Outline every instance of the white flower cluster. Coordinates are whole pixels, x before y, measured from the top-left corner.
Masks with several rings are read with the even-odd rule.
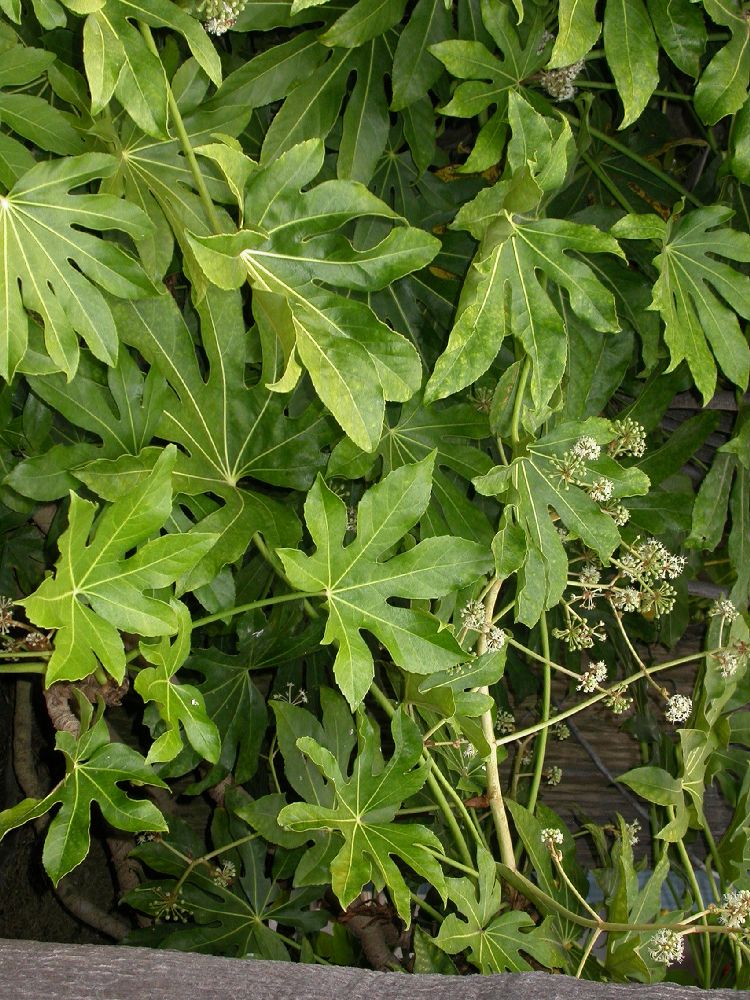
[[[562,832],[559,828],[544,828],[541,832],[541,843],[549,849],[562,844],[564,839]]]
[[[613,458],[619,455],[629,455],[633,457],[642,457],[646,449],[646,433],[644,427],[632,418],[628,417],[623,419],[613,421],[613,428],[616,436],[609,445],[608,449]]]
[[[483,603],[477,600],[470,600],[462,609],[460,613],[461,620],[465,628],[479,632],[483,632],[486,625],[485,609]]]
[[[563,774],[562,769],[558,766],[551,766],[545,773],[546,780],[548,785],[553,786],[560,784]]]
[[[612,711],[614,715],[621,715],[631,707],[633,703],[633,698],[627,694],[627,686],[621,685],[611,691],[605,700],[605,705]]]
[[[493,625],[489,629],[486,635],[486,645],[487,651],[499,651],[504,647],[506,640],[505,632],[500,628]]]
[[[593,693],[597,687],[604,683],[607,678],[607,668],[604,661],[598,661],[593,663],[581,676],[580,682],[577,686],[577,690],[582,690],[587,693]]]
[[[541,85],[550,96],[557,101],[563,101],[572,100],[576,92],[573,84],[583,68],[584,60],[580,60],[568,66],[541,72],[540,77]]]
[[[624,835],[631,847],[636,845],[638,841],[638,836],[642,829],[640,820],[636,819],[629,823],[624,823]]]
[[[600,457],[601,451],[601,447],[592,436],[582,436],[576,442],[571,450],[574,456],[584,461],[595,461]]]
[[[199,5],[199,12],[203,20],[206,32],[216,36],[222,35],[231,29],[236,23],[246,4],[247,0],[204,0]]]
[[[730,891],[723,896],[723,904],[720,910],[720,922],[728,927],[741,927],[750,916],[750,890],[746,889]]]
[[[670,697],[667,702],[667,707],[665,711],[665,717],[670,723],[675,724],[685,722],[691,715],[693,706],[691,698],[681,694],[677,694]]]
[[[737,670],[740,662],[738,653],[732,648],[724,648],[717,651],[712,658],[718,665],[721,676],[725,679],[731,678]]]
[[[739,618],[739,611],[733,603],[727,599],[718,599],[714,604],[709,612],[709,616],[714,617],[720,617],[725,621],[731,624]]]
[[[654,961],[661,962],[668,966],[682,961],[684,953],[684,941],[682,935],[667,928],[662,928],[656,932],[649,942],[648,947],[649,954]]]
[[[216,869],[212,877],[213,883],[220,887],[227,888],[235,879],[237,875],[236,866],[231,860],[227,860],[222,864],[221,868]]]
[[[10,597],[4,596],[0,596],[0,635],[7,635],[11,626],[14,624],[13,613],[14,601]]]
[[[553,629],[553,636],[565,640],[569,650],[579,650],[592,647],[595,641],[603,642],[606,637],[605,624],[601,620],[595,625],[578,616],[569,621],[567,627],[563,629],[557,628]]]
[[[628,577],[633,580],[654,580],[666,578],[674,579],[680,576],[685,567],[687,561],[685,557],[672,554],[661,542],[653,537],[644,542],[636,541],[631,550],[622,557],[621,564],[623,570]]]
[[[614,489],[614,483],[610,480],[604,477],[600,477],[593,482],[589,489],[589,495],[596,503],[606,503],[612,498]]]

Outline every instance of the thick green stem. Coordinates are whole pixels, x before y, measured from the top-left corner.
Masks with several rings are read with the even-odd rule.
[[[8,663],[0,664],[0,675],[37,674],[45,674],[47,670],[47,664],[40,662],[25,662],[20,664]]]
[[[517,385],[513,408],[511,424],[511,440],[514,450],[517,448],[520,438],[520,418],[526,386],[531,368],[531,364],[529,356],[525,354],[522,364]]]
[[[539,624],[544,661],[543,668],[543,685],[541,715],[540,723],[549,723],[551,700],[551,677],[549,637],[546,614],[542,613]],[[545,725],[540,731],[539,736],[535,743],[535,753],[533,773],[527,805],[528,811],[534,813],[543,771],[549,726]]]
[[[490,751],[486,764],[487,784],[487,798],[494,824],[502,861],[510,867],[515,867],[515,861],[512,838],[504,805],[497,758],[497,744],[494,726],[494,711],[490,709],[483,713],[481,719],[482,731]],[[495,603],[503,581],[495,580],[484,599],[486,630],[490,627],[493,619]],[[475,652],[480,656],[487,651],[487,632],[480,634]],[[489,687],[483,686],[476,689],[489,697]]]
[[[232,617],[255,609],[287,602],[304,600],[311,597],[324,597],[324,592],[309,594],[298,592],[265,598],[234,607],[197,619],[193,623],[193,628],[197,628],[228,617]]]
[[[692,891],[695,902],[701,911],[706,909],[692,863],[681,838],[675,845]],[[708,990],[711,986],[711,952],[709,935],[705,934],[703,941],[703,987]],[[673,823],[676,815],[674,807],[669,805],[666,812]],[[704,914],[702,921],[704,928],[707,927],[707,920]]]
[[[222,227],[211,197],[208,190],[173,92],[168,80],[166,83],[168,103],[171,119],[177,134],[209,223],[215,234],[222,233]],[[160,55],[150,28],[142,22],[138,22],[141,34],[149,51],[160,60]]]

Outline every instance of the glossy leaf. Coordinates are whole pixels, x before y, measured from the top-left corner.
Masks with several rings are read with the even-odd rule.
[[[121,782],[130,781],[143,785],[166,787],[136,751],[121,743],[110,743],[105,721],[100,717],[91,730],[82,732],[78,740],[68,731],[57,732],[56,747],[66,758],[66,774],[55,788],[42,800],[27,799],[0,814],[0,838],[10,831],[35,818],[43,816],[56,805],[60,806],[47,831],[42,859],[44,867],[55,885],[69,872],[82,862],[88,853],[90,844],[89,826],[92,803],[96,802],[106,821],[115,828],[133,833],[144,831],[162,831],[167,829],[166,821],[153,803],[147,800],[130,798],[119,786]]]
[[[387,764],[381,756],[379,736],[361,711],[357,717],[359,753],[347,778],[332,753],[309,736],[298,740],[299,749],[312,761],[335,791],[334,807],[326,807],[302,802],[286,806],[279,815],[280,825],[296,831],[335,829],[343,835],[344,844],[331,865],[332,887],[344,908],[356,897],[367,882],[373,881],[377,888],[388,887],[399,915],[408,923],[410,919],[409,889],[392,856],[400,858],[444,895],[446,887],[444,876],[432,852],[442,850],[438,837],[420,824],[398,824],[392,822],[401,803],[421,788],[427,776],[421,763],[422,741],[418,728],[402,713],[394,717],[391,728],[394,746],[393,756]]]
[[[102,194],[70,194],[71,189],[108,174],[117,166],[113,157],[102,154],[89,154],[35,165],[0,201],[0,375],[9,380],[22,361],[28,345],[28,310],[41,316],[45,337],[45,347],[56,368],[71,378],[77,369],[79,356],[78,334],[85,339],[94,356],[108,364],[116,363],[118,340],[111,311],[97,285],[125,300],[148,295],[153,289],[138,263],[121,248],[92,234],[88,229],[119,230],[137,239],[143,238],[150,227],[147,219],[136,206]]]
[[[347,529],[347,506],[318,478],[305,503],[305,519],[317,551],[311,556],[289,549],[278,550],[288,577],[298,590],[326,595],[328,619],[322,643],[337,642],[338,650],[333,669],[337,682],[353,709],[363,700],[373,678],[373,656],[361,633],[366,630],[384,644],[396,664],[416,673],[429,673],[458,663],[464,656],[453,635],[428,613],[388,604],[389,597],[433,599],[472,582],[488,567],[487,549],[477,543],[458,538],[435,537],[425,539],[412,548],[388,559],[387,554],[419,520],[429,503],[434,456],[395,470],[367,492],[357,507],[357,537],[344,547],[343,543]]]
[[[54,573],[23,604],[32,621],[40,627],[56,629],[55,647],[46,672],[47,685],[59,680],[76,680],[90,675],[100,664],[120,683],[125,675],[125,652],[118,628],[144,636],[172,635],[179,628],[176,607],[148,592],[170,586],[177,577],[191,569],[215,542],[216,535],[203,533],[152,537],[163,525],[172,507],[171,473],[177,456],[173,445],[163,451],[149,476],[98,515],[96,505],[71,493],[68,526],[59,541],[60,556]]]

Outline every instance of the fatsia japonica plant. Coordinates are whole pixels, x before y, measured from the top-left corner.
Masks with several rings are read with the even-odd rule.
[[[16,689],[15,766],[22,795],[0,813],[0,837],[31,820],[45,833],[41,862],[58,892],[90,850],[90,823],[110,852],[123,906],[115,918],[88,901],[87,919],[127,943],[221,954],[447,973],[547,970],[603,981],[750,987],[750,402],[750,281],[750,10],[739,0],[157,0],[0,0],[0,457],[0,672]],[[608,821],[577,814],[573,788],[565,821],[544,799],[564,777],[555,744],[593,714],[628,736],[634,767],[615,775]],[[45,773],[29,766],[32,704],[54,749]]]

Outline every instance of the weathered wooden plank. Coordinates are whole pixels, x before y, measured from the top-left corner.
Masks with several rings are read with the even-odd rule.
[[[0,997],[10,1000],[173,1000],[292,1000],[418,1000],[501,1000],[522,997],[526,1000],[699,1000],[704,991],[667,984],[647,986],[591,983],[543,973],[470,977],[413,976],[356,969],[228,959],[180,952],[131,948],[0,940]],[[711,1000],[737,1000],[737,991],[719,990],[710,993]]]

